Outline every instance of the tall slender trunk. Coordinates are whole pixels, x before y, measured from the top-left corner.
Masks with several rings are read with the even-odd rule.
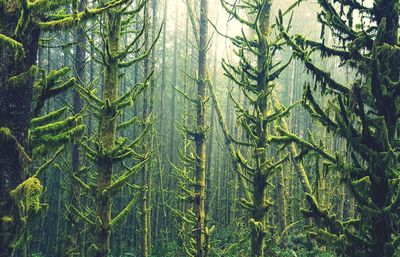
[[[148,257],[151,253],[151,238],[150,207],[150,177],[149,166],[146,162],[142,169],[142,177],[141,208],[142,236],[142,240],[141,257]],[[151,113],[151,91],[153,86],[153,81],[151,78],[149,88],[144,89],[143,100],[143,109],[142,118],[145,123],[147,123]],[[143,149],[145,153],[151,148],[152,135],[147,135],[143,144]],[[147,57],[144,61],[144,77],[147,78],[150,73],[150,68],[151,62]],[[146,33],[144,45],[145,51],[149,50],[149,32],[146,27],[145,35]],[[149,4],[147,4],[145,8],[145,19],[150,19]],[[153,27],[156,24],[152,24]],[[154,13],[151,15],[155,15]]]
[[[162,69],[161,73],[160,94],[160,110],[162,110],[163,110],[164,98],[165,94],[166,74],[166,52],[167,46],[166,48],[167,38],[167,28],[166,30],[167,22],[167,5],[168,0],[164,0],[164,12],[163,10],[164,16],[164,26],[162,38],[162,50],[161,65]],[[162,111],[160,112],[159,121],[159,132],[162,133],[163,125],[163,113]],[[160,143],[162,146],[162,137],[160,137]]]
[[[206,176],[206,130],[207,126],[206,119],[206,85],[207,81],[206,72],[206,60],[208,25],[207,17],[208,7],[208,0],[201,0],[200,6],[199,37],[198,66],[197,98],[197,107],[196,134],[195,138],[196,158],[195,179],[196,183],[195,188],[194,212],[196,217],[196,221],[193,232],[196,244],[196,257],[202,257],[207,256],[208,250],[208,245],[206,245],[205,234],[205,198]]]
[[[210,132],[208,142],[209,142],[209,146],[207,156],[208,156],[207,160],[207,164],[206,167],[209,172],[207,173],[206,180],[207,189],[206,192],[206,216],[208,216],[210,211],[209,212],[211,201],[211,197],[212,193],[211,186],[212,175],[215,174],[215,171],[211,172],[211,167],[212,163],[214,138],[215,130],[215,113],[211,108],[210,127]],[[214,60],[212,78],[210,78],[214,84],[215,83],[216,83],[217,78],[218,52],[218,38],[216,35],[215,38],[214,57],[213,55]],[[218,20],[218,12],[217,14],[217,22]]]
[[[253,156],[257,163],[256,170],[253,180],[253,202],[254,208],[252,212],[252,222],[251,242],[252,256],[259,257],[264,256],[264,241],[266,225],[267,197],[267,178],[268,172],[260,164],[267,162],[267,132],[268,128],[266,122],[260,121],[258,122],[262,123],[258,125],[256,132],[259,138],[256,143],[257,147],[254,151]],[[269,72],[266,67],[267,54],[269,55],[268,50],[267,39],[269,32],[269,20],[271,4],[268,0],[264,4],[260,16],[259,26],[264,37],[258,45],[257,66],[258,72],[257,87],[257,91],[265,95],[258,100],[255,106],[259,111],[263,118],[268,116],[267,99],[267,92],[269,89],[269,85],[266,80]]]
[[[98,167],[98,175],[96,191],[96,211],[95,240],[94,239],[96,257],[108,257],[110,250],[110,240],[111,228],[110,224],[111,218],[111,196],[106,190],[110,185],[112,181],[113,165],[113,160],[106,154],[98,157],[97,163]],[[99,139],[102,144],[104,152],[109,152],[115,147],[116,127],[115,111],[110,104],[116,100],[118,96],[118,82],[119,78],[118,59],[108,55],[107,65],[105,67],[103,93],[103,99],[106,104],[103,108],[101,115],[99,126]],[[108,41],[109,47],[111,53],[117,53],[119,49],[119,42],[121,22],[121,16],[113,10],[108,13],[107,18]]]
[[[80,224],[78,216],[71,211],[67,214],[68,216],[66,243],[64,253],[66,257],[75,257],[79,252],[78,241],[78,237],[80,233]],[[75,49],[75,62],[74,64],[78,79],[81,83],[85,83],[85,53],[83,48],[86,42],[86,38],[82,27],[78,27],[76,33],[76,38],[78,43]],[[81,198],[80,195],[81,194],[80,187],[74,180],[70,180],[70,196],[69,203],[77,209],[80,209]],[[75,142],[72,147],[72,172],[77,176],[78,176],[81,164],[79,144]],[[82,110],[82,102],[79,93],[75,91],[73,95],[73,110],[76,115]],[[83,0],[81,0],[78,7],[80,11],[84,9]]]
[[[276,175],[278,176],[276,177],[277,183],[277,201],[278,217],[280,228],[280,232],[283,232],[287,226],[287,215],[286,208],[287,202],[286,204],[285,184],[283,168],[282,168],[277,171]]]

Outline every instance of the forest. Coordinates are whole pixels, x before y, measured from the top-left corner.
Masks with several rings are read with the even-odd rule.
[[[399,0],[46,0],[0,0],[0,257],[277,257],[400,257],[400,85]]]

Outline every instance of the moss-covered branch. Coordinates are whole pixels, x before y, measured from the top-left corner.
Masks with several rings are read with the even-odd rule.
[[[81,22],[94,18],[98,15],[102,13],[115,7],[119,6],[129,1],[126,0],[114,0],[107,3],[101,7],[90,9],[87,8],[83,11],[76,13],[60,17],[60,19],[38,21],[37,26],[42,29],[47,31],[52,30],[58,30],[72,27],[76,25]],[[41,0],[39,1],[45,1]]]
[[[19,42],[14,39],[9,37],[5,35],[0,33],[0,46],[2,47],[6,47],[10,48],[14,51],[15,55],[15,59],[18,60],[21,58],[23,58],[25,55],[25,51],[23,46],[22,43]]]

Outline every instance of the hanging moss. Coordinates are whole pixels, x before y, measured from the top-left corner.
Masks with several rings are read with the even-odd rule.
[[[28,8],[31,12],[42,13],[46,11],[50,11],[59,9],[61,5],[62,6],[65,5],[65,1],[63,0],[50,0],[52,1],[46,0],[39,0],[35,1],[25,1],[27,2],[27,6]]]
[[[36,66],[34,65],[27,69],[29,70],[18,75],[14,76],[10,78],[6,81],[5,85],[9,87],[23,87],[30,83],[30,82],[35,77],[39,70],[40,69]]]
[[[47,134],[43,136],[37,141],[31,144],[36,146],[33,152],[38,155],[42,155],[47,153],[56,147],[71,141],[74,139],[79,138],[83,132],[85,128],[85,125],[77,125],[79,126],[75,126],[64,132],[60,133],[51,134]]]
[[[68,15],[62,16],[61,19],[46,21],[41,21],[36,23],[41,29],[48,30],[57,30],[61,29],[70,28],[76,25],[80,22],[86,21],[92,19],[96,17],[96,15],[100,14],[114,7],[117,7],[129,1],[126,0],[115,0],[110,2],[106,5],[100,8],[86,9],[84,11]],[[44,0],[40,0],[40,2],[49,2]],[[41,11],[38,4],[37,9]],[[61,4],[56,6],[60,7]]]
[[[20,145],[17,139],[12,133],[10,129],[6,127],[0,127],[0,146],[4,147],[8,147],[11,149],[15,149],[19,154],[22,160],[30,162],[29,161],[31,160],[27,153],[26,153],[24,148]]]
[[[31,127],[36,127],[43,126],[60,118],[66,112],[68,108],[67,107],[63,107],[46,115],[32,119],[31,122]]]
[[[82,123],[82,117],[80,116],[72,116],[74,117],[69,117],[61,121],[55,122],[37,127],[35,129],[31,130],[32,139],[35,140],[40,140],[41,137],[47,134],[51,134],[55,135],[66,130],[71,127]]]
[[[12,49],[14,51],[15,55],[15,59],[18,60],[24,57],[25,57],[25,52],[22,44],[19,42],[7,36],[0,33],[0,46],[3,47],[8,47]],[[0,1],[0,6],[2,5]]]
[[[10,194],[12,198],[15,202],[17,204],[21,220],[25,223],[29,217],[38,213],[41,207],[40,198],[43,191],[43,187],[40,182],[38,178],[31,177],[26,180],[16,187],[15,189],[11,190]]]

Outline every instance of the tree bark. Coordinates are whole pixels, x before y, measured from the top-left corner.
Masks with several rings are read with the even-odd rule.
[[[196,217],[196,222],[193,231],[194,238],[196,243],[196,257],[203,257],[207,256],[208,250],[208,246],[205,241],[205,198],[206,176],[206,130],[207,126],[206,119],[206,85],[207,81],[206,72],[206,60],[208,25],[207,17],[208,9],[208,0],[201,0],[200,4],[199,39],[198,64],[197,100],[197,114],[196,127],[195,144],[196,158],[195,179],[196,183],[195,188],[195,196],[193,209]]]
[[[111,216],[111,197],[109,193],[106,189],[112,184],[113,162],[109,155],[105,154],[98,157],[97,163],[98,169],[98,175],[96,191],[96,206],[95,245],[95,257],[108,257],[110,252]],[[118,82],[119,80],[118,59],[108,55],[107,65],[105,67],[103,93],[103,98],[105,105],[103,108],[99,125],[99,139],[102,145],[104,153],[110,152],[115,146],[116,128],[116,110],[112,107],[111,103],[117,99],[118,95]],[[107,15],[107,22],[108,40],[109,48],[111,53],[117,53],[119,49],[119,44],[121,24],[121,19],[120,15],[112,10]]]
[[[12,249],[11,245],[18,235],[18,231],[22,224],[19,216],[18,211],[9,194],[10,190],[14,189],[23,181],[24,177],[23,167],[26,159],[20,151],[24,149],[28,153],[28,129],[31,118],[31,106],[34,75],[30,75],[30,70],[36,63],[40,30],[34,26],[28,26],[22,35],[18,36],[14,36],[14,32],[18,22],[21,10],[16,7],[11,7],[4,9],[0,8],[0,33],[13,39],[21,43],[26,55],[16,59],[13,50],[0,43],[0,46],[0,143],[0,186],[0,218],[6,216],[12,218],[11,223],[0,222],[0,257],[7,257],[11,255]],[[13,85],[6,85],[7,81],[12,77],[23,74],[26,73],[26,77],[22,79],[18,79]],[[14,1],[9,1],[11,6]]]
[[[65,250],[63,251],[66,257],[73,257],[79,254],[78,238],[81,230],[79,217],[70,210],[68,213],[68,218]],[[75,59],[74,66],[76,71],[76,75],[80,83],[85,83],[85,52],[83,48],[86,43],[84,28],[78,27],[76,31],[76,39],[78,43],[75,49]],[[77,183],[70,178],[70,198],[69,203],[79,210],[81,202],[81,190],[80,186],[76,184]],[[81,159],[79,143],[75,142],[72,147],[72,171],[75,176],[79,176],[79,173],[81,165]],[[73,110],[74,114],[78,114],[82,109],[82,102],[79,94],[76,90],[73,94]],[[84,9],[84,0],[80,0],[78,10],[81,11]]]

